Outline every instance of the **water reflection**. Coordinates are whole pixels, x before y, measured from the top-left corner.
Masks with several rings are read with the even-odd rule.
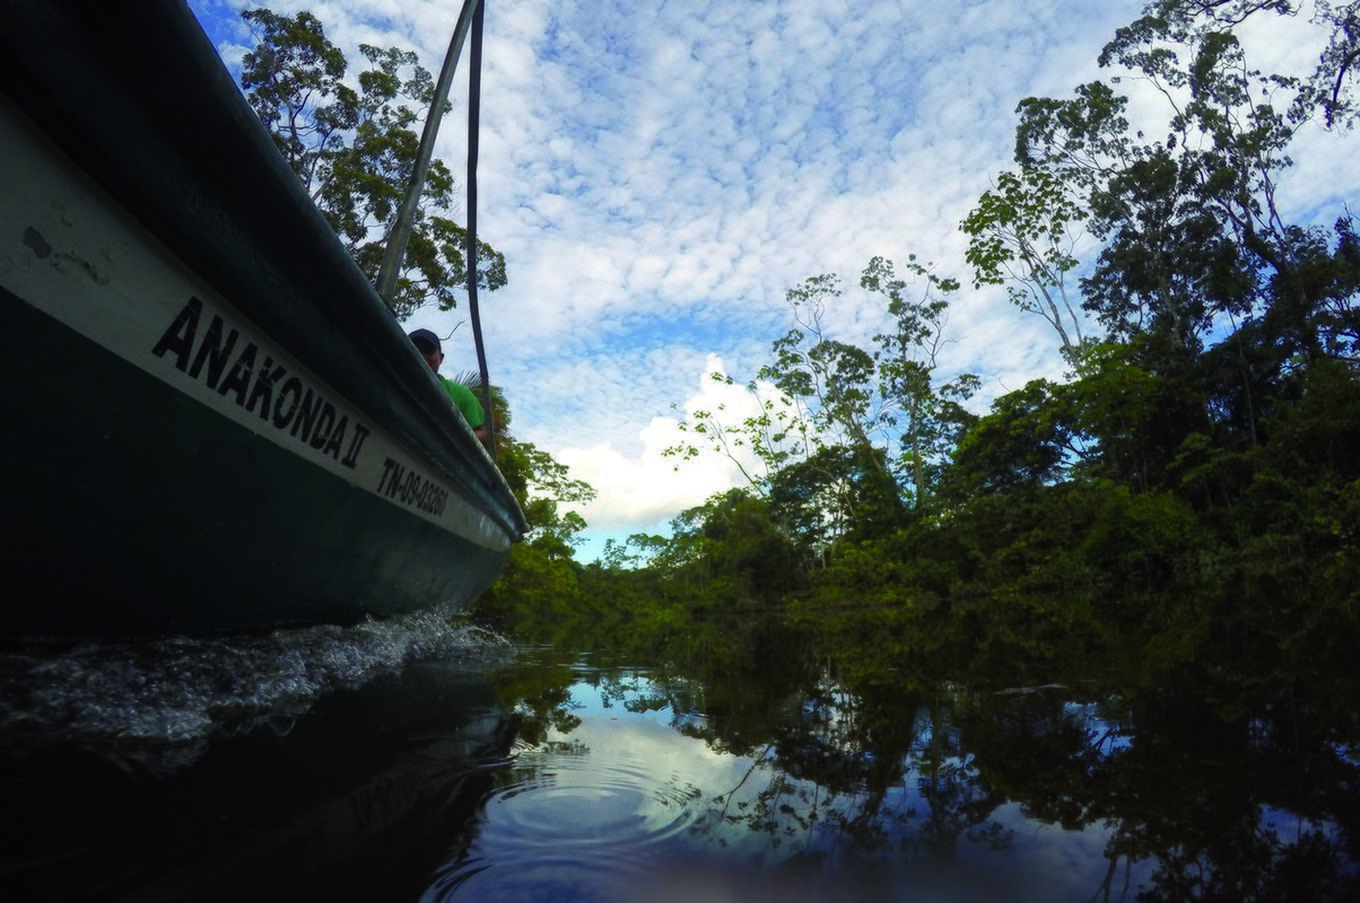
[[[1344,900],[1360,898],[1360,693],[1351,670],[1321,659],[1307,674],[1230,667],[1211,658],[1147,667],[1156,651],[1004,636],[968,617],[910,620],[876,610],[814,620],[720,619],[649,633],[634,624],[614,635],[594,634],[461,663],[425,653],[465,653],[440,624],[409,639],[372,625],[336,638],[323,633],[138,649],[75,650],[67,659],[4,659],[4,829],[0,839],[0,899],[285,899],[470,901],[865,900]]]
[[[747,632],[767,653],[724,658],[708,640],[701,655],[687,658],[678,640],[667,664],[642,666],[534,649],[491,679],[517,702],[521,743],[513,764],[495,776],[471,844],[439,871],[424,900],[694,900],[697,892],[731,899],[1178,900],[1353,900],[1357,892],[1357,731],[1347,699],[1303,700],[1296,693],[1262,686],[1225,698],[1226,684],[1191,668],[1140,686],[1106,667],[1098,676],[1048,673],[1039,683],[1011,684],[944,667],[935,681],[923,677],[938,661],[874,674],[825,654],[827,647],[794,630],[773,647],[769,626]],[[972,661],[985,675],[995,663]]]
[[[521,750],[511,766],[497,775],[470,848],[442,870],[423,900],[574,900],[701,899],[768,899],[823,900],[900,898],[904,888],[932,888],[952,899],[1087,899],[1104,878],[1103,832],[1069,838],[1060,831],[1038,833],[1024,814],[995,793],[980,792],[977,768],[934,737],[927,719],[918,725],[919,761],[895,764],[895,779],[884,785],[880,765],[861,755],[853,768],[826,736],[786,734],[744,754],[718,750],[703,736],[712,726],[704,711],[671,708],[665,686],[644,669],[577,669],[567,697],[558,705],[573,714],[566,731],[549,726],[539,744]],[[515,666],[516,682],[539,666],[529,658]],[[825,705],[814,712],[823,720],[830,714]],[[1066,861],[1061,873],[1051,874],[1053,864]],[[553,717],[542,710],[524,716]]]

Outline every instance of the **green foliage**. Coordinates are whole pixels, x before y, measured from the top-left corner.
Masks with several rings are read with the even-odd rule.
[[[1019,173],[1005,172],[998,175],[995,188],[984,193],[959,228],[971,238],[964,258],[973,269],[975,287],[1006,284],[1010,301],[1023,311],[1039,315],[1058,333],[1062,354],[1074,360],[1084,340],[1085,320],[1068,294],[1069,274],[1080,264],[1074,253],[1087,212],[1071,188],[1053,172],[1036,167],[1024,167]]]
[[[570,548],[549,536],[512,546],[508,563],[493,586],[478,601],[476,611],[477,617],[498,627],[529,621],[550,623],[575,612],[581,598],[576,567],[570,559]]]
[[[571,477],[568,468],[531,443],[504,436],[497,446],[497,464],[523,510],[529,528],[523,542],[513,547],[507,565],[492,588],[478,601],[477,612],[480,618],[501,625],[537,618],[550,622],[575,610],[581,599],[578,583],[579,565],[573,560],[574,546],[586,524],[579,514],[560,506],[584,503],[595,497],[595,490],[583,481]]]
[[[748,479],[750,491],[770,502],[770,515],[809,566],[823,562],[835,545],[890,533],[931,508],[947,458],[959,436],[976,418],[963,406],[980,385],[976,376],[965,373],[943,383],[936,382],[939,352],[947,341],[949,296],[960,288],[956,280],[939,275],[910,255],[900,278],[891,260],[873,257],[861,275],[860,288],[882,303],[892,328],[875,336],[873,351],[836,339],[826,331],[828,319],[844,295],[838,277],[828,274],[811,277],[786,295],[795,325],[772,343],[773,357],[746,387],[760,413],[732,426],[723,409],[695,411],[679,428],[738,464]],[[700,447],[687,439],[666,453],[685,461],[701,453]],[[731,386],[732,378],[716,373],[713,377]],[[757,472],[746,469],[752,458],[761,466]]]
[[[386,242],[414,167],[423,113],[433,105],[434,83],[413,52],[363,45],[359,47],[369,67],[357,75],[357,89],[346,82],[347,60],[325,36],[321,21],[306,11],[289,18],[262,8],[241,13],[256,38],[256,46],[242,58],[241,87],[283,156],[369,279],[376,280]],[[451,310],[466,279],[466,230],[452,219],[455,182],[446,164],[432,160],[393,301],[393,310],[402,320],[427,302]],[[478,241],[478,285],[490,292],[506,283],[505,257],[489,245]]]
[[[861,278],[861,287],[885,298],[894,329],[874,337],[879,347],[874,356],[878,369],[878,389],[885,403],[883,421],[898,430],[899,469],[909,475],[914,507],[918,512],[929,508],[942,465],[963,431],[977,419],[962,406],[980,386],[977,376],[966,372],[940,385],[933,381],[940,353],[947,340],[949,297],[960,288],[956,279],[939,276],[909,255],[905,269],[921,291],[913,297],[906,294],[911,286],[896,275],[892,262],[880,257],[872,258]]]
[[[691,608],[745,608],[771,606],[800,584],[801,562],[795,544],[771,520],[768,502],[741,490],[733,490],[713,496],[706,504],[684,512],[672,522],[672,542],[678,552],[672,560],[683,560],[675,576],[695,591],[688,598]]]
[[[993,403],[991,412],[980,420],[958,443],[946,483],[948,496],[957,505],[974,498],[1005,491],[1036,488],[1064,477],[1072,458],[1078,455],[1075,419],[1066,390],[1045,380],[1034,380],[1021,389],[1002,396]]]
[[[1074,552],[1082,566],[1101,575],[1110,586],[1119,591],[1131,589],[1163,589],[1179,584],[1180,571],[1195,571],[1199,552],[1208,546],[1208,537],[1188,504],[1167,492],[1150,492],[1134,495],[1124,486],[1102,494],[1104,503]]]
[[[796,326],[772,344],[774,360],[759,370],[757,378],[768,382],[796,404],[801,415],[810,422],[814,445],[839,444],[862,448],[872,446],[868,433],[876,427],[878,415],[873,391],[874,361],[872,355],[859,347],[833,339],[826,334],[824,324],[828,306],[835,303],[842,293],[837,276],[824,274],[808,278],[802,285],[788,291],[787,298]]]

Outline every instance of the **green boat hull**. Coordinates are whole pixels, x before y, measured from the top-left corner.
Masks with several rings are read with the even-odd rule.
[[[3,545],[14,587],[29,587],[39,603],[12,604],[8,624],[18,633],[146,634],[273,626],[286,623],[341,622],[416,609],[440,600],[474,600],[500,568],[505,553],[459,537],[277,447],[171,388],[6,292],[0,314],[0,333],[5,336],[0,368],[5,386],[34,388],[33,374],[43,374],[40,391],[7,392],[6,419],[26,427],[0,454],[0,467],[18,477],[6,493]]]
[[[10,476],[0,553],[13,591],[4,609],[7,637],[140,635],[264,628],[297,623],[340,623],[442,604],[468,605],[494,580],[525,522],[505,482],[273,148],[186,8],[172,1],[119,5],[4,2],[6,29],[0,39],[0,141],[7,150],[0,204],[0,414],[8,427],[0,461]]]

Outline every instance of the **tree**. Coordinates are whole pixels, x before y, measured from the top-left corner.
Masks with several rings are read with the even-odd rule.
[[[570,547],[576,543],[578,534],[587,524],[575,511],[561,511],[559,506],[583,504],[595,498],[596,490],[584,481],[571,477],[569,469],[532,443],[505,437],[498,447],[497,464],[525,514],[530,529],[525,541],[533,542],[547,537],[555,541],[554,549],[569,554]]]
[[[1355,242],[1349,213],[1331,231],[1287,223],[1276,199],[1280,175],[1290,165],[1289,148],[1299,130],[1320,119],[1327,128],[1354,122],[1354,67],[1358,49],[1357,5],[1315,4],[1313,18],[1326,40],[1312,73],[1268,73],[1252,68],[1237,29],[1252,16],[1296,15],[1303,5],[1289,0],[1154,0],[1138,20],[1119,30],[1101,54],[1101,65],[1124,64],[1162,93],[1168,113],[1165,137],[1154,141],[1131,129],[1124,115],[1127,101],[1102,81],[1080,86],[1071,99],[1029,98],[1021,102],[1016,155],[1024,174],[1041,173],[1054,198],[1073,198],[1092,234],[1104,242],[1089,272],[1080,282],[1085,307],[1106,329],[1105,339],[1130,345],[1129,367],[1166,383],[1156,391],[1168,406],[1147,423],[1161,438],[1144,437],[1150,484],[1191,434],[1230,452],[1264,442],[1263,424],[1276,405],[1298,394],[1300,373],[1327,356],[1354,356],[1357,332]],[[1005,251],[974,241],[979,264]]]
[[[889,482],[894,481],[870,434],[877,430],[879,401],[874,380],[877,366],[873,355],[859,347],[832,339],[822,332],[827,302],[841,295],[838,277],[827,274],[810,278],[786,295],[796,326],[771,344],[776,360],[762,367],[745,388],[757,412],[732,425],[725,406],[693,412],[678,428],[734,462],[748,483],[748,490],[763,498],[768,494],[771,481],[783,468],[816,460],[826,449],[847,448],[862,456],[864,465]],[[664,452],[683,461],[697,456],[701,449],[687,438]],[[729,386],[736,381],[726,374],[712,373],[709,378]]]
[[[697,409],[678,424],[678,430],[687,437],[663,450],[663,455],[681,461],[692,459],[701,453],[694,441],[700,441],[735,465],[751,491],[759,495],[765,495],[771,476],[787,463],[813,454],[820,440],[791,398],[777,392],[772,396],[770,383],[752,380],[743,387],[756,412],[733,424],[726,402],[720,402],[712,409]],[[712,372],[708,379],[726,386],[735,386],[733,378],[723,372]]]
[[[721,604],[728,607],[758,603],[773,604],[801,584],[803,562],[793,541],[771,518],[769,504],[764,500],[740,488],[713,495],[704,505],[685,511],[672,522],[671,552],[665,553],[679,566],[678,573],[691,575],[701,590],[696,602],[705,607]]]
[[[824,563],[839,543],[859,541],[890,533],[904,522],[899,483],[884,479],[885,453],[879,448],[871,449],[872,466],[866,465],[864,452],[840,446],[826,446],[807,458],[792,463],[775,473],[769,483],[768,501],[772,520],[782,527],[805,559]]]
[[[816,443],[869,447],[873,444],[868,434],[877,426],[873,380],[875,365],[871,354],[856,346],[832,339],[823,331],[827,304],[842,295],[838,277],[832,273],[807,278],[803,284],[788,291],[786,297],[796,325],[772,344],[775,361],[761,368],[757,377],[767,380],[796,403],[815,430]]]
[[[987,495],[1037,487],[1066,478],[1071,460],[1079,455],[1073,416],[1060,387],[1040,378],[997,399],[990,409],[959,442],[948,475],[951,499],[957,504]]]
[[[1074,250],[1083,233],[1080,225],[1088,213],[1071,190],[1054,172],[1023,166],[1019,172],[1002,172],[997,178],[997,184],[983,195],[960,227],[971,238],[964,258],[973,268],[975,289],[985,285],[1005,285],[1010,301],[1022,310],[1042,317],[1059,335],[1061,353],[1070,362],[1075,362],[1085,337],[1086,319],[1069,294],[1069,274],[1079,265]]]
[[[432,78],[413,52],[359,45],[369,67],[357,75],[357,89],[345,80],[347,65],[344,54],[326,38],[321,22],[308,11],[291,18],[263,9],[242,12],[256,39],[256,47],[242,58],[241,88],[283,156],[367,277],[376,281],[387,237],[405,193],[419,144],[420,111],[430,111],[434,100]],[[435,303],[446,310],[456,306],[457,293],[466,282],[466,230],[452,219],[455,182],[446,164],[432,160],[392,304],[394,312],[402,320],[424,304]],[[478,241],[478,285],[491,292],[507,283],[504,256],[485,242]],[[450,108],[444,101],[438,115]]]
[[[890,512],[888,523],[902,523],[906,514],[897,479],[881,446],[872,438],[892,422],[885,418],[885,404],[877,383],[878,363],[874,355],[858,346],[831,338],[824,329],[827,305],[842,296],[839,279],[831,273],[809,278],[786,295],[796,325],[772,344],[775,360],[761,368],[757,376],[775,386],[796,410],[812,452],[801,460],[814,467],[818,461],[844,463],[835,456],[818,454],[827,449],[842,449],[849,457],[850,467],[872,486],[867,493],[844,491],[832,493],[824,498],[844,505],[872,499],[876,520],[882,522],[882,505]],[[853,508],[829,514],[832,521],[851,526],[866,512]],[[841,480],[845,475],[829,471],[823,474],[823,482]]]
[[[577,608],[581,594],[577,579],[580,566],[573,560],[574,548],[587,522],[578,514],[561,506],[587,502],[595,497],[595,490],[583,481],[572,478],[567,467],[531,443],[504,436],[498,445],[497,464],[523,510],[529,529],[523,541],[513,546],[505,569],[477,605],[477,614],[502,626],[551,622],[553,615],[566,616]]]
[[[936,274],[910,254],[905,269],[922,287],[917,297],[908,297],[909,284],[897,276],[892,262],[881,257],[873,257],[861,276],[860,287],[885,297],[894,328],[876,336],[879,391],[885,403],[883,421],[899,429],[900,465],[910,476],[914,506],[918,511],[926,507],[939,471],[965,429],[977,419],[962,406],[979,387],[979,379],[972,373],[963,373],[937,387],[933,377],[939,365],[939,355],[946,342],[949,296],[960,288],[956,280]]]
[[[1306,3],[1299,0],[1153,0],[1145,6],[1143,18],[1119,31],[1107,54],[1131,36],[1136,38],[1150,29],[1165,34],[1169,40],[1182,44],[1191,44],[1208,36],[1228,34],[1251,18],[1271,14],[1294,18],[1308,8],[1311,23],[1327,35],[1325,44],[1316,55],[1317,63],[1311,73],[1289,77],[1271,76],[1271,81],[1289,94],[1283,107],[1290,119],[1299,122],[1321,113],[1326,128],[1351,127],[1358,116],[1353,91],[1360,59],[1360,5],[1354,2],[1333,2],[1322,0]]]
[[[754,492],[770,503],[772,516],[811,556],[820,557],[841,538],[862,539],[890,532],[927,507],[935,483],[959,436],[975,419],[962,405],[978,387],[977,377],[966,372],[940,385],[934,379],[946,341],[949,298],[959,284],[909,255],[903,280],[887,258],[873,257],[861,275],[859,287],[881,299],[890,327],[874,337],[874,351],[835,338],[828,329],[828,313],[844,294],[835,274],[812,276],[786,294],[794,326],[772,343],[773,358],[746,387],[758,412],[732,426],[722,411],[696,410],[680,428],[738,464]],[[697,455],[700,449],[687,439],[666,452],[683,460]],[[747,452],[763,469],[748,470]],[[731,386],[734,380],[722,373],[712,377]],[[904,485],[910,486],[910,508],[904,499]]]

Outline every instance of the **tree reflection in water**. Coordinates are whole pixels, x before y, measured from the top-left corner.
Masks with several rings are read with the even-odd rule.
[[[676,732],[702,740],[712,752],[750,758],[749,767],[729,786],[708,788],[688,831],[701,842],[720,850],[761,836],[770,860],[798,872],[889,871],[907,864],[952,862],[968,847],[1002,851],[1014,842],[1018,816],[1071,831],[1095,830],[1105,837],[1103,883],[1087,890],[1093,899],[1318,900],[1359,898],[1360,740],[1354,681],[1296,679],[1278,669],[1256,674],[1207,661],[1151,670],[1142,665],[1156,650],[1103,650],[1086,645],[1078,654],[1027,655],[1023,643],[978,642],[976,630],[883,620],[880,612],[818,620],[700,623],[686,633],[650,638],[646,653],[630,652],[625,638],[608,645],[628,663],[541,672],[541,686],[503,687],[520,701],[521,737],[542,737],[549,723],[569,734],[572,714],[561,706],[573,681],[585,681],[626,711],[665,713]]]

